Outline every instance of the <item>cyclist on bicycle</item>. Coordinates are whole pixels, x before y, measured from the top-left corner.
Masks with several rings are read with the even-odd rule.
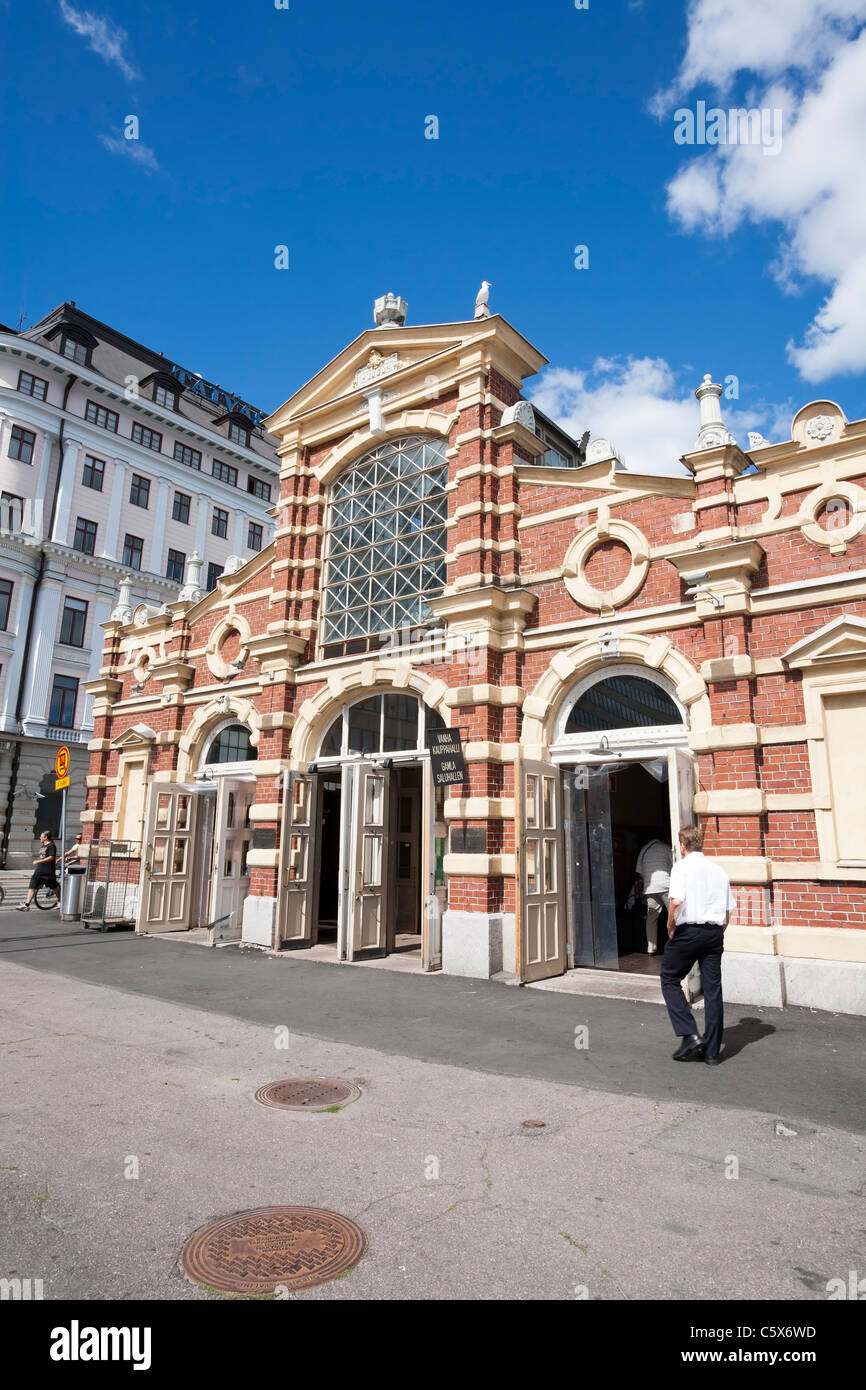
[[[40,857],[32,861],[34,868],[24,903],[19,905],[17,910],[25,912],[29,909],[39,887],[44,883],[50,886],[59,898],[60,894],[56,876],[57,848],[49,831],[43,831],[40,835]]]

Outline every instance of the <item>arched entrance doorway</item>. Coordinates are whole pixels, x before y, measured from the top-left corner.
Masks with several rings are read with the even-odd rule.
[[[636,888],[638,855],[653,840],[678,855],[678,829],[693,818],[694,781],[693,762],[688,746],[688,716],[670,681],[657,672],[629,662],[597,669],[575,685],[560,706],[554,724],[551,758],[562,770],[566,913],[569,964],[659,974],[665,920],[648,917],[646,899]]]
[[[346,962],[398,953],[430,970],[441,963],[441,944],[428,908],[431,896],[445,903],[442,865],[445,843],[443,789],[432,786],[428,748],[430,730],[445,727],[440,715],[411,693],[380,689],[342,707],[327,726],[308,771],[288,773],[285,797],[278,935],[282,949],[325,948]]]
[[[137,930],[150,933],[187,930],[191,927],[219,925],[222,940],[240,939],[244,901],[250,884],[247,860],[252,838],[250,811],[255,799],[255,772],[257,753],[249,728],[231,716],[210,727],[202,740],[197,765],[191,780],[183,782],[151,782],[148,795],[142,897]]]

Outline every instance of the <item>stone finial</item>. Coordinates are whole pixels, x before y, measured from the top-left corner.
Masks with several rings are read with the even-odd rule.
[[[179,592],[179,601],[186,602],[196,602],[202,598],[203,592],[201,585],[202,570],[204,562],[195,551],[187,561],[186,574],[186,579]]]
[[[700,405],[700,426],[698,438],[694,446],[697,451],[735,443],[735,439],[725,427],[722,418],[720,403],[723,388],[721,384],[712,382],[711,374],[707,373],[695,393]]]
[[[604,461],[612,460],[621,467],[625,468],[625,459],[621,451],[607,437],[595,437],[585,448],[585,460],[587,464]]]
[[[227,577],[238,572],[243,567],[246,562],[242,556],[232,554],[226,560],[223,571],[223,575]]]
[[[374,301],[374,318],[376,326],[380,328],[391,327],[403,327],[407,316],[408,306],[406,301],[390,292]]]
[[[118,600],[110,615],[110,620],[126,624],[131,621],[133,615],[132,596],[133,580],[132,576],[127,574],[121,579],[119,587]]]

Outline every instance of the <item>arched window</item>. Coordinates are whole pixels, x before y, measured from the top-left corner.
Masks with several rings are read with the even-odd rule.
[[[327,730],[320,745],[318,758],[348,756],[353,754],[372,755],[425,750],[427,746],[428,736],[432,730],[446,728],[444,722],[437,712],[424,706],[416,697],[388,692],[371,696],[341,710]]]
[[[569,711],[562,734],[571,735],[625,729],[683,725],[683,716],[674,701],[659,684],[631,672],[602,677],[591,684],[578,695]]]
[[[414,436],[382,443],[344,471],[330,488],[327,522],[328,549],[324,584],[322,639],[325,657],[367,650],[380,644],[382,634],[423,624],[432,616],[426,600],[441,593],[446,582],[447,444],[445,440]]]
[[[208,749],[203,761],[205,765],[244,762],[257,759],[257,749],[252,745],[249,729],[239,723],[229,725],[220,730]]]

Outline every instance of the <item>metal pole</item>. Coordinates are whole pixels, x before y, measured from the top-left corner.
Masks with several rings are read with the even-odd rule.
[[[59,883],[61,902],[62,904],[62,895],[65,871],[65,852],[66,830],[66,811],[67,789],[65,786],[62,790],[61,829],[61,846]]]

